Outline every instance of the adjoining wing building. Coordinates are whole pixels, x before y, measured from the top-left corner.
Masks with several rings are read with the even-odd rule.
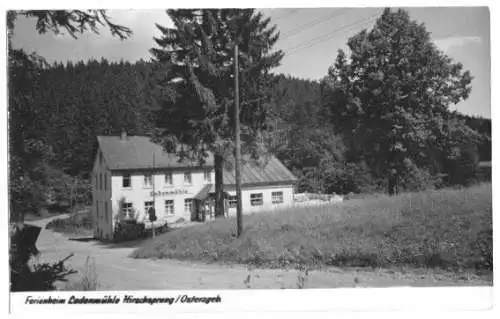
[[[152,142],[148,136],[128,136],[123,132],[121,136],[97,136],[98,146],[92,173],[94,234],[96,238],[110,241],[113,237],[113,231],[118,216],[132,216],[140,221],[147,221],[149,208],[154,207],[159,223],[165,222],[170,223],[180,219],[204,221],[214,213],[213,200],[215,189],[214,157],[210,154],[202,166],[198,161],[181,160],[176,154],[166,153],[161,146]],[[276,158],[272,156],[258,163],[254,161],[245,161],[242,166],[242,204],[244,214],[279,208],[292,204],[296,177]],[[234,171],[225,169],[223,174],[225,198],[225,211],[227,217],[236,214],[236,196]]]

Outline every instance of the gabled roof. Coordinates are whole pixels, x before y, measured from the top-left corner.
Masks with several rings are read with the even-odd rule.
[[[242,185],[255,185],[273,183],[294,183],[297,179],[293,173],[285,167],[283,163],[273,156],[270,156],[266,158],[262,158],[259,162],[249,159],[244,160],[241,167],[241,180]],[[230,170],[226,169],[223,174],[224,184],[226,186],[234,186],[236,183],[234,169]]]
[[[200,167],[199,161],[192,161],[185,159],[181,162],[179,157],[175,154],[166,153],[161,146],[152,142],[149,137],[141,136],[128,136],[122,139],[120,136],[98,136],[97,139],[108,169],[113,170],[128,170],[153,168],[153,158],[155,168],[175,168]],[[213,156],[209,155],[205,162],[204,166],[213,166]]]
[[[131,170],[148,169],[153,168],[153,153],[155,163],[154,167],[158,169],[165,168],[177,168],[200,167],[199,162],[186,160],[179,162],[180,158],[176,154],[166,153],[161,146],[152,142],[149,137],[139,136],[129,136],[123,139],[118,136],[98,136],[97,139],[106,163],[110,170]],[[297,178],[273,155],[263,159],[259,162],[248,159],[244,160],[241,169],[242,185],[281,184],[296,182]],[[235,186],[234,168],[230,169],[224,167],[224,185],[229,186]],[[212,154],[209,154],[203,167],[213,167],[214,163]]]

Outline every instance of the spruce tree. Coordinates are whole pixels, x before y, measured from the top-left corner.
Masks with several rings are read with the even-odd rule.
[[[223,214],[223,164],[233,155],[234,125],[233,49],[236,42],[239,47],[240,95],[241,106],[240,111],[242,151],[258,157],[263,151],[263,139],[257,137],[265,128],[269,107],[268,93],[270,79],[269,70],[279,65],[283,52],[271,50],[279,36],[269,18],[265,18],[261,13],[251,9],[183,9],[166,11],[175,26],[171,28],[156,24],[162,35],[155,39],[158,46],[151,51],[162,72],[160,93],[161,107],[158,118],[159,138],[168,150],[173,150],[175,145],[187,145],[179,151],[180,155],[199,159],[202,163],[210,150],[214,155],[216,198],[216,215]]]

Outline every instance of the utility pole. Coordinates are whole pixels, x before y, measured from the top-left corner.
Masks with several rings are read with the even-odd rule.
[[[236,184],[237,206],[237,236],[239,237],[242,233],[242,207],[241,184],[241,174],[240,169],[241,161],[240,138],[240,130],[239,107],[239,77],[238,50],[238,45],[236,42],[234,49],[234,74],[235,96],[235,151],[235,180]]]
[[[151,175],[152,180],[153,194],[153,210],[155,218],[156,220],[156,215],[155,206],[156,208],[155,201],[155,154],[153,151],[153,171]],[[153,220],[152,223],[152,236],[154,239],[155,235],[155,220]]]

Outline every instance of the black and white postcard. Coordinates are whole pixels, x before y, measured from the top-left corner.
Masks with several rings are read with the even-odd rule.
[[[397,6],[297,6],[233,8],[212,3],[201,9],[182,3],[155,9],[42,9],[38,6],[6,10],[7,117],[9,245],[10,310],[13,314],[58,311],[101,313],[256,311],[288,311],[373,310],[410,308],[487,309],[493,305],[493,244],[490,10],[488,6],[423,7]]]

